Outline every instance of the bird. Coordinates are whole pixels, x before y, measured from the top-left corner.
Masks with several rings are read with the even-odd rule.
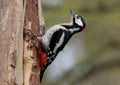
[[[40,75],[40,82],[41,82],[45,71],[50,64],[54,61],[57,56],[64,48],[69,41],[72,37],[73,35],[82,31],[83,31],[86,26],[86,23],[84,19],[79,15],[75,14],[75,12],[71,9],[70,8],[71,18],[70,22],[66,23],[63,23],[57,24],[49,28],[42,37],[38,37],[31,31],[32,33],[37,39],[41,44],[42,42],[43,47],[44,47],[48,50],[44,53],[40,54],[40,70],[41,68]]]

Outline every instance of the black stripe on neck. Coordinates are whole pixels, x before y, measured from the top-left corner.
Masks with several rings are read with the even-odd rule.
[[[73,20],[72,25],[66,25],[64,24],[60,26],[64,26],[66,29],[77,28],[81,28],[81,26],[79,26],[79,25],[75,23],[75,17],[73,17]]]

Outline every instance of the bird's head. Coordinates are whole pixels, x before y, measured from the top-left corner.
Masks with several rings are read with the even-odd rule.
[[[74,11],[70,9],[70,12],[72,16],[72,22],[74,27],[76,28],[80,28],[79,31],[81,31],[85,28],[86,24],[84,19],[80,16],[74,13]]]

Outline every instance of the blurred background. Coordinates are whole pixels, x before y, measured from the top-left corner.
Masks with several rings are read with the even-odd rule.
[[[72,38],[64,49],[59,54],[53,63],[50,65],[45,73],[43,80],[43,85],[120,85],[120,0],[89,0],[91,1],[85,0],[42,0],[43,10],[43,15],[45,19],[46,25],[47,29],[48,28],[56,24],[57,24],[70,21],[71,17],[69,10],[71,8],[77,14],[81,15],[85,20],[87,25],[85,30],[73,36]]]

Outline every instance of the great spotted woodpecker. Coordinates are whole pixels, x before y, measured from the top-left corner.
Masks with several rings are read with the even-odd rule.
[[[76,33],[83,31],[86,25],[86,24],[83,18],[80,16],[76,14],[70,9],[70,14],[71,12],[72,17],[71,21],[68,23],[64,23],[55,25],[52,27],[48,29],[48,30],[40,40],[38,37],[38,40],[42,42],[42,43],[48,51],[47,51],[46,55],[43,55],[40,59],[42,60],[40,61],[41,67],[40,80],[40,82],[43,76],[44,72],[48,66],[49,65],[52,63],[60,51],[62,51],[65,46],[73,35]]]
[[[41,74],[40,79],[42,79],[45,69],[46,71],[47,66],[51,64],[54,60],[60,51],[62,51],[65,46],[72,36],[76,33],[80,32],[84,29],[86,25],[84,19],[80,16],[76,14],[71,10],[70,10],[72,17],[71,21],[69,22],[71,23],[64,23],[56,25],[55,25],[49,29],[48,30],[42,38],[42,42],[44,46],[48,49],[47,56],[47,62],[45,66],[44,67],[43,71],[41,71]]]

